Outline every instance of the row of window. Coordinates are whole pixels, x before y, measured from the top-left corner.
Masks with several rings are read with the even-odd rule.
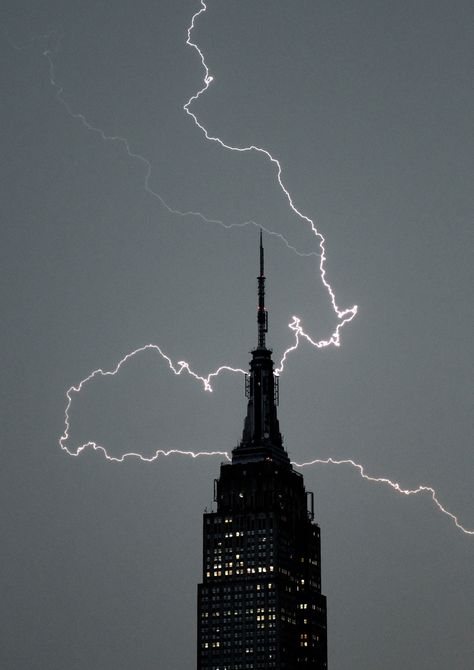
[[[213,632],[202,636],[203,643],[208,642],[234,639],[235,644],[241,645],[245,642],[246,645],[265,643],[267,645],[275,644],[276,640],[276,630],[271,630],[266,632],[250,630],[243,631],[230,628],[229,632],[224,633],[218,636]]]
[[[235,646],[239,646],[243,647],[242,651],[249,654],[257,653],[258,655],[270,653],[271,658],[272,652],[276,651],[276,645],[258,644],[256,647],[252,646],[245,646],[241,640],[238,640],[234,642]],[[220,649],[224,651],[225,646],[226,645],[219,641],[213,641],[211,642],[206,642],[201,645],[201,649]]]
[[[216,665],[208,666],[208,670],[266,670],[266,668],[276,668],[276,662],[272,660],[267,661],[243,663],[236,663],[221,665]]]
[[[260,583],[250,582],[250,583],[226,585],[220,586],[208,586],[203,588],[202,592],[203,598],[209,594],[216,595],[223,593],[229,594],[232,593],[239,593],[244,592],[249,593],[255,591],[266,590],[273,590],[274,586],[274,582],[264,582]]]
[[[250,620],[245,617],[237,617],[233,619],[219,620],[219,628],[216,628],[216,624],[207,620],[203,620],[201,633],[202,639],[208,639],[213,636],[217,635],[222,636],[229,632],[243,632],[251,637],[256,629],[276,628],[275,615],[268,616],[268,620],[255,622],[255,618]],[[289,623],[297,623],[293,622],[288,620]]]
[[[264,532],[267,529],[273,529],[273,520],[271,517],[265,516],[261,518],[250,517],[246,516],[234,518],[230,517],[223,518],[218,516],[205,516],[205,526],[214,526],[214,531],[216,526],[225,532],[230,527],[229,524],[232,524],[232,529],[246,530],[248,534],[252,534]]]
[[[206,574],[206,578],[215,577],[219,578],[225,576],[257,574],[272,573],[274,570],[274,566],[258,566],[256,567],[238,568],[234,569],[220,570],[207,570],[205,574]]]

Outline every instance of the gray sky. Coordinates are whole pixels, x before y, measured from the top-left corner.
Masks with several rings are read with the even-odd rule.
[[[46,50],[51,50],[55,79],[69,108],[109,135],[120,135],[153,167],[149,184],[173,208],[196,211],[229,224],[252,220],[284,236],[302,253],[317,250],[317,241],[290,209],[275,180],[275,171],[262,156],[227,152],[206,140],[181,107],[202,85],[203,70],[196,52],[185,45],[187,26],[199,3],[186,1],[30,2],[3,0],[1,15],[1,194],[2,318],[1,527],[2,533],[0,666],[9,670],[152,670],[187,670],[195,665],[196,585],[201,575],[201,520],[221,459],[172,456],[147,464],[131,459],[119,466],[88,450],[75,459],[59,449],[67,390],[97,368],[112,369],[124,354],[152,341],[176,361],[185,359],[202,375],[225,363],[245,369],[256,338],[257,233],[254,226],[233,229],[173,215],[145,190],[146,164],[128,157],[121,143],[104,141],[67,112],[51,82]],[[280,382],[280,422],[290,456],[297,461],[352,458],[372,475],[388,477],[406,487],[433,485],[442,504],[468,529],[474,529],[472,422],[472,95],[469,40],[474,11],[470,2],[210,1],[194,32],[216,81],[192,108],[209,131],[236,147],[254,143],[278,157],[296,206],[315,221],[326,238],[327,271],[341,308],[359,304],[359,315],[342,332],[342,347],[317,350],[304,344],[290,357]],[[327,597],[330,670],[467,669],[473,657],[474,541],[437,510],[428,495],[408,497],[364,480],[349,466],[314,465],[304,470],[307,487],[315,492],[317,518],[322,528],[323,590]],[[158,449],[230,451],[240,438],[245,408],[241,375],[219,376],[210,395],[188,376],[174,377],[159,356],[150,351],[133,357],[117,377],[93,380],[72,402],[70,449],[92,439],[117,456],[132,450],[150,456]],[[287,325],[294,313],[316,339],[328,337],[337,323],[312,257],[300,258],[275,237],[265,236],[271,342],[277,360],[293,340]]]

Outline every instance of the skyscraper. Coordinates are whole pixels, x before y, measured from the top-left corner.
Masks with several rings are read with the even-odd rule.
[[[275,374],[271,351],[266,345],[268,317],[265,305],[264,253],[260,233],[260,274],[258,278],[258,338],[246,380],[247,411],[241,442],[232,452],[232,461],[221,465],[219,479],[214,481],[214,497],[218,511],[203,514],[203,581],[198,587],[198,670],[292,670],[301,669],[322,670],[327,668],[326,599],[321,590],[320,531],[314,520],[313,494],[305,490],[302,475],[294,470],[284,449],[277,416],[279,380]]]

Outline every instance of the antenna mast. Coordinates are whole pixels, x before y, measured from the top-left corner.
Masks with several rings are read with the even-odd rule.
[[[265,335],[268,331],[268,314],[265,308],[265,286],[264,263],[264,252],[262,238],[262,232],[260,229],[260,274],[258,278],[258,310],[257,314],[258,334],[258,349],[266,349]]]

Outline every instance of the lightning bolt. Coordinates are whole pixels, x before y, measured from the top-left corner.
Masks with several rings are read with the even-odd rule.
[[[339,322],[329,338],[316,340],[304,331],[300,317],[294,316],[288,326],[294,335],[294,343],[284,351],[275,373],[281,374],[289,355],[298,348],[302,339],[318,349],[332,345],[339,348],[341,342],[340,335],[342,328],[356,316],[358,309],[356,305],[347,309],[341,309],[337,303],[335,293],[327,278],[326,267],[326,249],[325,240],[312,219],[297,208],[289,191],[284,182],[282,164],[268,150],[254,145],[241,147],[228,144],[218,137],[210,134],[190,108],[208,89],[214,80],[207,65],[203,52],[192,38],[192,34],[199,17],[207,11],[205,0],[200,0],[200,9],[194,13],[188,28],[186,44],[197,52],[204,70],[203,86],[183,105],[183,109],[203,134],[206,140],[219,144],[223,149],[239,153],[257,153],[263,155],[275,169],[276,178],[290,208],[299,219],[309,226],[319,245],[319,253],[299,251],[282,235],[264,227],[252,220],[236,223],[226,223],[220,220],[209,218],[197,211],[182,211],[169,205],[162,196],[151,188],[152,164],[146,157],[133,150],[127,138],[116,135],[108,135],[105,131],[91,123],[84,114],[74,111],[64,97],[64,89],[57,81],[53,59],[54,51],[47,48],[43,53],[49,64],[49,80],[56,93],[56,98],[72,118],[78,121],[89,131],[99,136],[103,141],[118,143],[130,158],[141,163],[145,167],[144,189],[152,197],[158,200],[169,213],[184,217],[195,217],[208,224],[216,224],[226,228],[253,226],[261,228],[268,234],[277,237],[289,250],[302,257],[319,256],[319,274]],[[126,362],[144,350],[153,350],[165,360],[173,373],[178,376],[185,373],[199,383],[206,392],[212,392],[211,380],[224,372],[247,374],[244,370],[226,365],[221,366],[206,376],[196,374],[186,361],[173,362],[157,344],[147,344],[126,354],[113,369],[105,371],[100,368],[92,372],[76,386],[71,386],[66,393],[66,406],[64,416],[64,430],[59,440],[60,448],[76,458],[86,449],[99,450],[108,461],[122,463],[129,458],[136,458],[145,462],[152,462],[162,457],[177,455],[194,458],[219,456],[231,461],[228,451],[192,451],[176,449],[159,449],[149,458],[137,452],[127,452],[118,457],[111,456],[105,447],[92,441],[80,445],[74,450],[67,446],[70,428],[70,413],[74,394],[79,394],[85,385],[97,377],[115,376]],[[469,530],[460,523],[457,517],[441,504],[433,487],[420,485],[413,489],[407,489],[386,477],[377,477],[367,474],[364,467],[351,459],[328,459],[316,459],[303,463],[291,462],[295,467],[304,468],[316,465],[348,465],[357,470],[361,478],[370,482],[385,485],[401,495],[409,496],[428,494],[439,511],[450,518],[458,529],[468,535],[474,535],[474,530]],[[49,40],[53,33],[30,40]],[[13,44],[15,49],[22,50],[29,45],[17,46]]]
[[[78,457],[85,449],[91,449],[102,453],[106,460],[112,462],[123,463],[126,459],[135,458],[148,463],[156,461],[161,457],[166,457],[172,455],[179,455],[192,458],[221,456],[230,462],[231,458],[228,452],[222,451],[202,451],[194,452],[190,450],[171,449],[167,450],[161,449],[156,450],[154,454],[148,457],[144,456],[138,452],[127,452],[118,457],[111,456],[105,447],[92,441],[82,444],[74,450],[70,449],[67,445],[70,428],[70,410],[74,394],[80,393],[84,386],[98,376],[102,377],[115,376],[120,370],[124,364],[137,354],[149,350],[154,351],[167,361],[170,370],[178,376],[184,372],[199,383],[205,391],[212,392],[211,379],[217,376],[224,371],[233,373],[246,374],[244,370],[225,365],[218,368],[204,377],[194,372],[186,361],[180,361],[175,364],[160,347],[154,344],[147,344],[124,356],[113,369],[105,371],[101,369],[94,370],[76,386],[71,386],[66,393],[67,403],[65,410],[65,418],[64,431],[59,440],[59,446],[71,456]],[[404,488],[397,482],[393,481],[386,477],[375,477],[366,473],[364,466],[351,459],[337,460],[331,457],[324,459],[315,459],[301,463],[292,460],[292,465],[298,468],[305,468],[316,465],[349,465],[356,469],[362,479],[374,483],[386,485],[398,493],[407,496],[429,494],[438,510],[451,519],[459,530],[468,535],[474,535],[474,530],[469,530],[460,523],[457,516],[444,507],[439,500],[435,489],[430,486],[420,485],[413,489]],[[293,326],[298,336],[298,324],[296,317]]]
[[[467,535],[474,535],[474,530],[469,530],[460,523],[456,515],[447,510],[440,502],[437,496],[436,490],[432,487],[424,485],[420,485],[413,489],[404,488],[397,482],[392,481],[385,477],[376,477],[366,474],[364,466],[350,459],[338,460],[331,458],[325,459],[316,459],[302,463],[293,462],[292,464],[299,468],[303,468],[314,465],[350,465],[359,472],[361,478],[367,481],[386,485],[390,487],[398,493],[406,496],[410,496],[424,494],[429,494],[439,511],[450,518],[454,523],[457,528]]]
[[[339,321],[334,331],[329,338],[316,341],[304,331],[301,325],[301,318],[295,316],[289,326],[296,334],[295,343],[285,350],[277,370],[280,374],[289,354],[297,349],[299,344],[299,336],[303,337],[309,344],[317,348],[321,348],[332,345],[339,347],[342,328],[356,316],[358,309],[356,305],[347,309],[339,309],[334,291],[327,278],[325,238],[318,230],[313,220],[299,210],[296,206],[288,189],[283,182],[281,162],[266,149],[253,145],[245,147],[239,147],[227,144],[221,139],[210,134],[190,108],[208,89],[214,79],[210,72],[203,53],[196,42],[192,41],[191,36],[200,15],[207,11],[207,4],[201,0],[199,10],[193,15],[187,31],[186,44],[197,52],[204,70],[203,86],[183,104],[183,109],[208,140],[217,143],[224,149],[240,153],[254,152],[264,155],[275,168],[278,183],[293,213],[302,221],[307,224],[318,241],[319,252],[303,252],[296,249],[283,235],[265,227],[252,220],[234,223],[226,223],[222,220],[209,218],[199,211],[183,211],[170,205],[161,195],[151,187],[152,167],[150,160],[143,155],[133,150],[128,138],[118,135],[109,135],[101,128],[90,122],[83,113],[75,111],[64,97],[64,87],[58,82],[55,69],[54,56],[59,49],[60,42],[58,38],[55,49],[47,48],[42,52],[48,62],[49,80],[57,99],[71,118],[81,123],[85,129],[99,136],[103,141],[116,143],[120,145],[128,157],[142,164],[145,170],[144,189],[150,196],[158,200],[163,207],[171,214],[183,217],[195,217],[208,224],[216,224],[226,228],[254,226],[279,239],[287,248],[301,257],[319,256],[319,275],[328,295],[333,309]],[[54,33],[50,33],[30,40],[50,39]],[[28,45],[19,46],[13,45],[17,50],[24,50]]]
[[[296,349],[299,343],[299,336],[303,337],[312,345],[317,348],[321,348],[331,345],[340,346],[340,330],[355,317],[358,309],[356,305],[343,311],[337,305],[335,293],[326,277],[326,257],[325,238],[318,230],[313,220],[297,208],[290,193],[283,180],[281,162],[266,149],[253,145],[239,147],[228,144],[218,137],[210,134],[190,109],[191,105],[195,102],[207,91],[214,79],[210,72],[203,53],[199,46],[192,39],[192,33],[199,17],[207,11],[207,6],[204,0],[200,0],[200,9],[194,14],[188,27],[186,44],[194,49],[199,56],[204,70],[204,86],[200,89],[184,104],[183,109],[192,119],[195,124],[202,132],[207,140],[218,144],[224,149],[240,153],[257,153],[265,156],[275,169],[278,183],[293,213],[301,220],[310,226],[313,234],[318,239],[320,252],[319,271],[321,280],[329,296],[332,307],[340,322],[330,337],[316,342],[304,332],[300,324],[301,320],[295,316],[290,326],[296,333],[296,344],[288,348],[284,353],[278,369],[281,373],[288,354]]]
[[[110,462],[123,463],[126,459],[135,458],[148,463],[156,461],[161,457],[166,457],[172,455],[179,455],[193,458],[221,456],[231,463],[231,457],[227,451],[197,451],[174,449],[158,449],[149,457],[143,455],[138,452],[128,452],[116,457],[110,455],[105,447],[93,441],[81,444],[74,450],[67,446],[70,428],[70,411],[74,394],[80,393],[84,386],[98,376],[103,377],[115,376],[130,359],[137,354],[149,350],[156,352],[166,361],[172,373],[179,377],[184,372],[201,385],[206,392],[212,392],[211,379],[224,372],[247,374],[244,370],[225,365],[218,368],[206,376],[202,376],[193,371],[186,361],[173,362],[169,356],[158,346],[154,344],[147,344],[126,355],[110,370],[105,371],[99,368],[92,372],[75,386],[71,386],[66,393],[67,401],[65,412],[64,431],[59,440],[59,446],[71,456],[78,457],[85,449],[91,449],[99,452]],[[397,482],[393,481],[386,477],[377,477],[366,474],[364,466],[351,459],[337,460],[331,457],[324,459],[315,459],[301,463],[292,460],[292,465],[298,468],[305,468],[316,465],[349,465],[356,469],[362,479],[374,483],[386,485],[398,493],[407,496],[429,494],[438,510],[451,519],[459,530],[468,535],[474,535],[474,530],[469,530],[461,524],[456,516],[441,504],[433,487],[420,485],[413,489],[404,488]],[[300,336],[298,321],[294,316],[295,321],[292,326],[295,330],[296,338]]]
[[[43,51],[43,55],[48,62],[49,81],[55,92],[55,97],[72,119],[79,121],[85,129],[97,135],[105,142],[118,143],[125,152],[128,157],[141,163],[145,167],[144,189],[152,198],[157,199],[170,214],[185,217],[194,217],[200,219],[203,223],[219,225],[225,229],[242,228],[252,226],[262,230],[268,235],[276,238],[281,242],[291,251],[300,257],[319,257],[318,253],[313,251],[307,252],[296,249],[282,234],[272,230],[250,219],[245,221],[228,223],[219,219],[206,217],[203,213],[193,210],[184,211],[171,206],[158,192],[154,191],[150,185],[150,181],[152,174],[152,164],[145,156],[132,150],[129,140],[123,136],[107,134],[104,130],[90,122],[84,114],[74,110],[64,97],[64,88],[57,80],[54,56],[58,53],[60,46],[60,39],[54,30],[47,34],[35,36],[22,45],[15,44],[6,32],[5,35],[12,48],[18,51],[23,51],[29,48],[33,43],[43,41],[50,41],[56,38],[56,44],[54,48],[49,48]]]
[[[108,454],[106,448],[92,441],[83,444],[73,450],[67,446],[70,428],[70,411],[74,394],[79,394],[85,385],[97,377],[108,377],[117,375],[123,366],[137,354],[150,350],[159,354],[167,363],[169,368],[176,376],[180,376],[183,372],[201,384],[205,391],[212,392],[211,379],[225,371],[234,373],[247,374],[244,370],[224,365],[219,367],[205,377],[194,372],[186,361],[180,361],[175,364],[171,359],[158,345],[149,343],[124,355],[113,369],[105,371],[100,368],[95,370],[79,382],[78,386],[71,386],[66,393],[67,401],[65,411],[64,431],[59,440],[59,446],[71,456],[77,456],[88,447],[102,452],[108,461],[122,462],[128,457],[132,456],[137,457],[144,461],[151,462],[155,460],[161,455],[167,455],[174,453],[196,457],[207,455],[226,455],[226,452],[201,452],[183,451],[174,449],[169,451],[157,450],[154,456],[146,457],[134,452],[127,453],[119,457],[113,457]]]

